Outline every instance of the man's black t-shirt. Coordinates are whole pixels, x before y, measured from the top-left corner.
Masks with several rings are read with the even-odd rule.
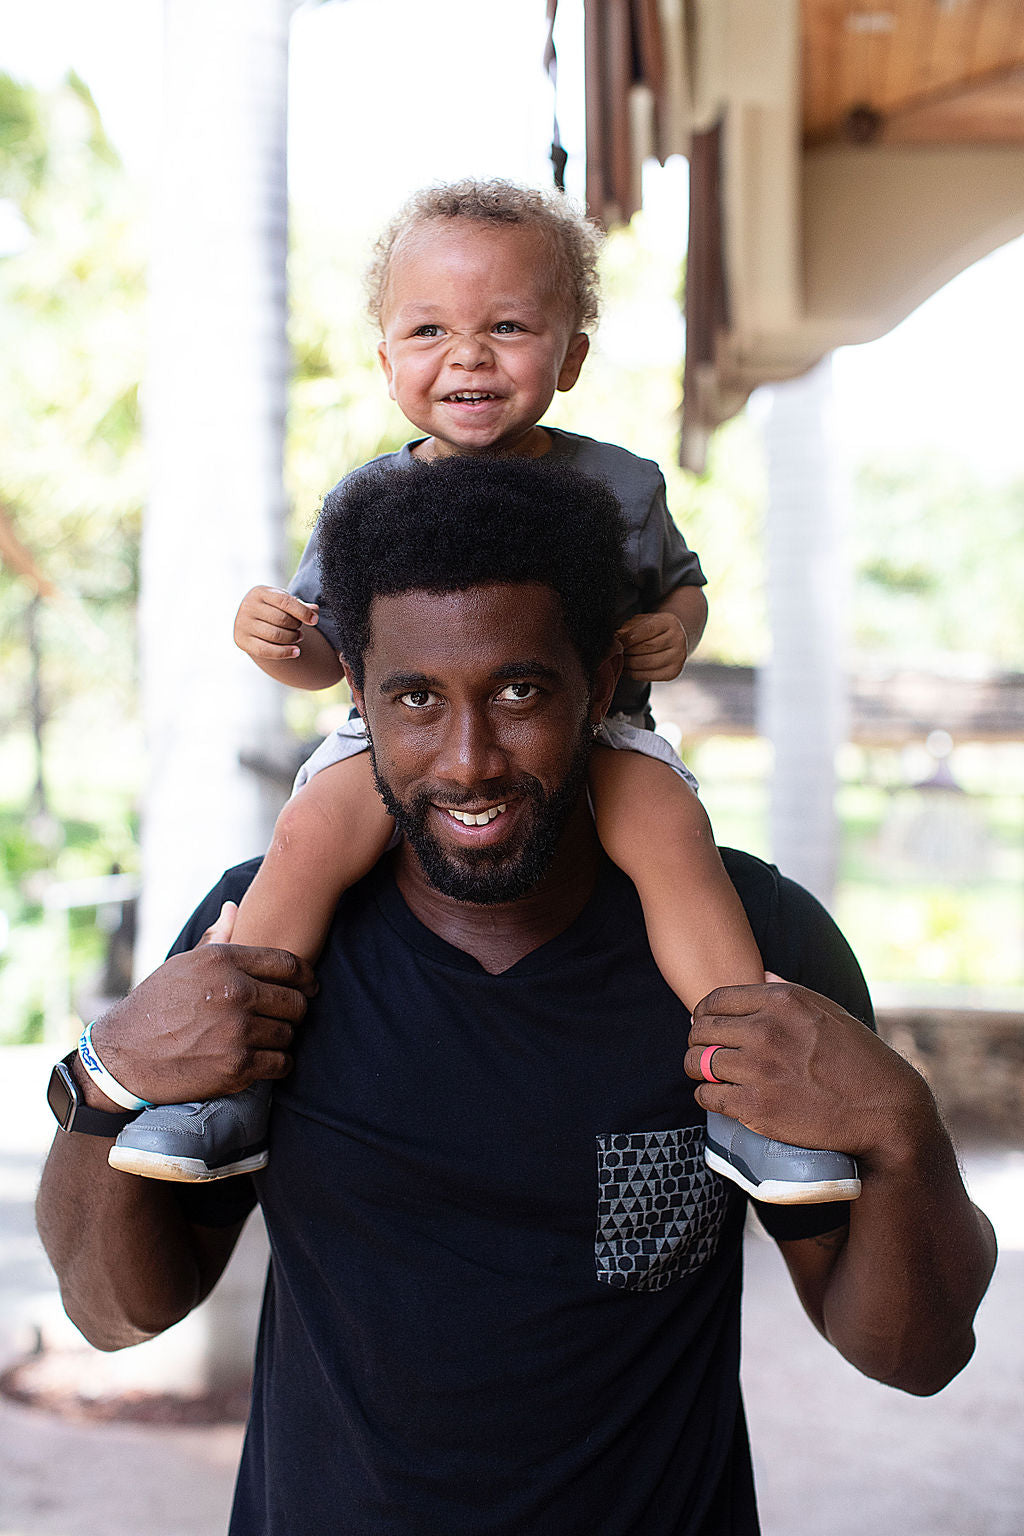
[[[318,968],[320,990],[301,1029],[293,1075],[275,1089],[270,1166],[252,1181],[265,1215],[272,1252],[249,1423],[230,1536],[304,1536],[311,1531],[380,1536],[755,1536],[758,1528],[738,1377],[743,1196],[704,1165],[701,1114],[682,1066],[689,1017],[654,967],[634,887],[606,863],[592,899],[570,928],[497,977],[426,928],[412,915],[385,867],[344,897]],[[768,969],[827,994],[865,1020],[871,1009],[857,965],[831,920],[809,895],[757,860],[725,852]],[[183,1195],[193,1220],[217,1224],[238,1219],[253,1201],[249,1181],[237,1180]],[[845,1206],[758,1209],[767,1228],[781,1238],[816,1235],[846,1220]],[[178,942],[195,942],[223,899],[240,894],[255,865],[228,873]]]

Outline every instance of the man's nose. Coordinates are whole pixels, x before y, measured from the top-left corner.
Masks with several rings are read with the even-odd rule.
[[[451,710],[442,745],[434,766],[436,778],[455,787],[472,788],[490,780],[502,777],[507,770],[507,757],[496,736],[493,725],[485,711],[468,708],[462,710]]]

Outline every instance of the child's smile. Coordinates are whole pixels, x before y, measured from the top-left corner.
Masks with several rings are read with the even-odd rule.
[[[538,452],[544,443],[536,428],[556,389],[567,390],[575,384],[589,344],[549,281],[551,263],[541,233],[525,225],[493,226],[469,220],[452,220],[413,227],[393,255],[382,314],[384,337],[378,351],[393,397],[409,420],[432,439],[425,449],[431,455],[493,451]]]

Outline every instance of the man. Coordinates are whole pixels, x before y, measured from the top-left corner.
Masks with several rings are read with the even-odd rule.
[[[187,1192],[112,1172],[104,1160],[115,1122],[58,1133],[40,1190],[39,1223],[72,1319],[99,1348],[118,1348],[158,1332],[186,1314],[214,1285],[256,1192],[273,1246],[250,1417],[231,1530],[234,1536],[289,1532],[442,1536],[755,1536],[757,1521],[737,1374],[743,1196],[708,1170],[701,1154],[704,1110],[721,1111],[792,1143],[854,1152],[863,1186],[855,1204],[761,1209],[812,1321],[860,1371],[916,1394],[938,1391],[971,1357],[972,1320],[995,1261],[991,1228],[968,1200],[932,1098],[921,1078],[855,1017],[869,1008],[857,967],[826,913],[805,893],[746,855],[727,856],[765,962],[787,985],[720,989],[688,1017],[653,965],[635,892],[599,850],[585,796],[588,744],[616,683],[610,600],[596,599],[617,513],[599,486],[548,465],[446,460],[360,490],[330,513],[320,532],[326,587],[342,618],[348,679],[370,735],[379,787],[403,834],[388,863],[344,896],[316,974],[282,952],[211,944],[177,955],[95,1025],[93,1044],[110,1075],[158,1103],[233,1091],[259,1076],[283,1079],[275,1094],[270,1168],[250,1179]],[[253,872],[230,871],[182,935],[189,946]],[[115,1110],[71,1057],[73,1087],[93,1113]],[[708,1082],[699,1067],[709,1045],[719,1046]]]

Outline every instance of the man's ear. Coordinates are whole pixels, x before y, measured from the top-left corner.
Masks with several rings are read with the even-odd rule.
[[[565,392],[572,389],[577,381],[584,361],[589,351],[590,339],[588,333],[580,332],[571,337],[558,377],[556,387],[558,391]]]
[[[395,399],[393,380],[393,372],[388,353],[386,340],[382,338],[377,348],[377,356],[387,381],[390,398]]]
[[[597,667],[591,687],[591,699],[589,717],[592,724],[599,724],[607,712],[623,669],[623,650],[620,642],[616,640],[613,647]]]
[[[355,685],[351,668],[343,656],[338,653],[354,705],[361,717],[365,720],[364,700],[363,691]]]

